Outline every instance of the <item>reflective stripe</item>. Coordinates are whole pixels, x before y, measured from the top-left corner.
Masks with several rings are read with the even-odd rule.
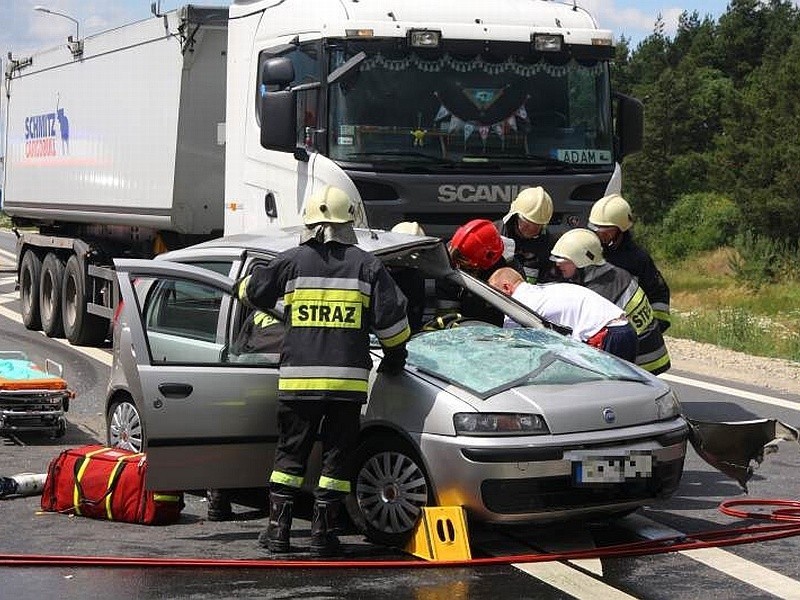
[[[239,300],[249,305],[249,300],[248,300],[246,291],[248,286],[251,279],[251,275],[246,276],[240,283],[237,290],[237,295]]]
[[[292,291],[296,289],[310,288],[325,289],[358,290],[370,297],[372,289],[370,284],[357,278],[343,278],[323,277],[301,276],[287,282],[286,291]]]
[[[626,303],[624,308],[627,315],[629,316],[629,320],[636,331],[637,335],[641,335],[645,331],[646,331],[653,321],[654,317],[652,308],[643,290],[637,283],[637,288],[631,299]]]
[[[109,476],[106,489],[110,490],[119,471],[124,465],[127,456],[121,456],[117,461]],[[113,493],[109,493],[105,499],[105,503],[106,513],[108,520],[113,520],[112,504],[113,498]]]
[[[384,345],[384,346],[388,345],[386,341],[396,337],[405,332],[408,328],[408,319],[405,316],[393,325],[382,329],[376,329],[375,333]],[[399,342],[392,344],[392,346],[396,346]],[[411,333],[409,329],[409,336]],[[406,341],[404,339],[399,341]]]
[[[160,494],[154,493],[153,497],[154,501],[163,502],[180,502],[180,496],[176,495]]]
[[[317,302],[321,301],[334,302],[342,302],[359,303],[366,307],[370,305],[370,296],[357,290],[343,289],[309,288],[301,288],[284,294],[284,302],[287,304],[304,301],[309,302]]]
[[[80,515],[80,503],[81,497],[79,484],[81,481],[89,464],[90,459],[95,455],[105,452],[108,449],[104,447],[89,453],[87,453],[75,478],[75,483],[73,491],[73,504],[76,515]]]
[[[403,343],[410,338],[410,328],[406,321],[404,329],[395,335],[389,338],[380,338],[380,341],[383,346],[387,348],[391,348]]]
[[[270,482],[280,484],[289,487],[300,488],[303,483],[303,477],[293,475],[278,471],[273,471],[270,477]]]
[[[285,304],[291,305],[291,326],[296,327],[318,327],[356,329],[362,328],[362,312],[364,307],[368,307],[370,298],[358,290],[344,289],[303,288],[284,295]]]
[[[347,493],[351,492],[351,485],[349,481],[330,478],[322,475],[319,479],[318,486],[321,488],[336,491]]]
[[[308,378],[357,379],[368,380],[370,369],[351,367],[311,366],[282,366],[280,370],[280,376],[287,378]]]
[[[640,362],[640,357],[637,357],[636,364],[649,372],[656,372],[661,370],[666,366],[670,364],[670,357],[668,353],[666,353],[656,360],[651,361],[647,362]]]
[[[278,390],[287,391],[339,391],[362,392],[366,393],[368,389],[368,383],[366,380],[344,379],[322,378],[301,378],[293,379],[279,378]]]
[[[271,314],[259,311],[254,315],[253,320],[254,324],[264,328],[268,327],[279,322]]]

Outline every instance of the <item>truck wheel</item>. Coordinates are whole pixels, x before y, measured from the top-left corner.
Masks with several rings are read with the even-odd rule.
[[[64,264],[61,258],[53,253],[48,253],[42,265],[39,293],[39,303],[42,329],[48,337],[62,337],[64,333],[61,310],[61,298],[64,270]]]
[[[42,265],[41,260],[37,254],[32,250],[25,250],[20,266],[19,280],[20,282],[20,299],[22,319],[25,327],[30,330],[40,330],[41,324],[39,305],[39,289]]]
[[[86,280],[78,257],[74,255],[69,258],[66,264],[61,295],[61,309],[64,332],[71,344],[78,345],[96,346],[103,342],[107,333],[107,320],[87,312]]]

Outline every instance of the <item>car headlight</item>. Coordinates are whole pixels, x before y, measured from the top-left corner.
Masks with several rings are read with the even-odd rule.
[[[659,420],[665,420],[673,418],[677,416],[681,413],[681,406],[676,394],[672,389],[670,391],[655,400]]]
[[[531,414],[499,413],[456,413],[453,418],[456,433],[462,435],[480,436],[503,435],[531,435],[546,434],[550,431],[541,415]]]

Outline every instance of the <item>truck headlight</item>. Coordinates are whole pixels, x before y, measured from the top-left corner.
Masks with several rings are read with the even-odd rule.
[[[681,413],[681,406],[676,394],[672,389],[670,391],[655,400],[659,420],[665,420],[673,418],[677,416]]]
[[[546,434],[550,431],[541,415],[531,414],[499,413],[456,413],[453,418],[456,433],[462,435],[481,436],[504,435],[533,435]]]

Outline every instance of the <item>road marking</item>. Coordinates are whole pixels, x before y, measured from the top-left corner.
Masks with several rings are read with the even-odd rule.
[[[50,339],[103,364],[109,367],[112,365],[112,357],[110,352],[106,349],[77,346],[72,346],[67,339],[51,338]],[[7,308],[0,306],[0,315],[20,324],[23,324],[20,314]],[[40,332],[43,337],[45,334]]]
[[[794,402],[756,393],[740,390],[722,385],[705,382],[683,377],[667,374],[661,374],[658,378],[681,384],[700,388],[724,394],[730,395],[787,409],[796,411],[800,411],[800,403]]]
[[[786,600],[800,600],[800,582],[763,566],[740,557],[728,551],[717,548],[681,551],[679,553],[713,569],[761,590]],[[641,515],[631,515],[618,522],[637,534],[648,539],[661,539],[667,537],[687,535],[682,532],[673,529]]]
[[[534,563],[512,563],[511,566],[553,587],[581,600],[594,600],[598,598],[617,600],[636,600],[636,598],[602,581],[602,567],[599,559],[565,561],[557,561]],[[529,554],[536,551],[556,552],[590,548],[594,547],[594,540],[588,532],[575,534],[571,530],[564,540],[557,541],[540,539],[536,535],[531,539],[522,540],[516,536],[512,537],[494,531],[490,533],[483,532],[476,544],[482,552],[494,556]],[[591,576],[593,572],[597,577]]]
[[[600,598],[614,600],[635,600],[635,597],[581,572],[574,569],[565,564],[557,562],[548,562],[546,563],[514,563],[512,566],[580,600],[593,600]]]

